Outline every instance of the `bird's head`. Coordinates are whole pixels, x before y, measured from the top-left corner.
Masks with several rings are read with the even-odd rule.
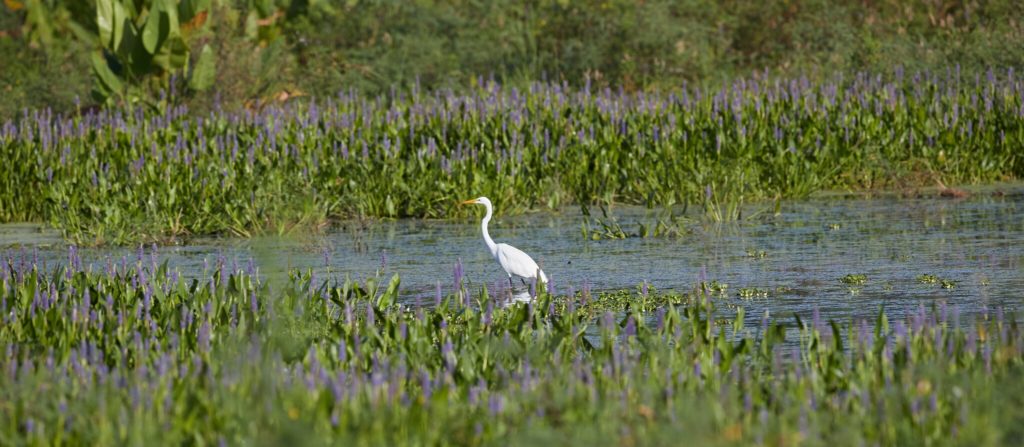
[[[470,204],[477,204],[481,205],[490,206],[491,204],[490,200],[486,197],[480,197],[475,199],[465,200],[459,204],[465,205]]]

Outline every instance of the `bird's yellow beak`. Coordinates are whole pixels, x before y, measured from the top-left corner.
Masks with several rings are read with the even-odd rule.
[[[467,200],[460,202],[460,205],[472,204],[476,204],[477,203],[476,199],[469,199],[471,200]]]

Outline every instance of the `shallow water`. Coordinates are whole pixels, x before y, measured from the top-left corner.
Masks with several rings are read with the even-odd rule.
[[[825,318],[872,318],[882,306],[892,318],[944,301],[965,316],[997,309],[1018,310],[1024,301],[1024,187],[1003,188],[1005,195],[993,196],[991,190],[979,191],[967,199],[920,198],[818,199],[783,203],[781,214],[728,224],[708,224],[696,219],[685,225],[692,233],[679,238],[587,241],[580,233],[583,217],[578,211],[495,218],[489,230],[495,239],[523,249],[539,262],[559,292],[582,289],[585,283],[594,290],[634,288],[644,280],[657,289],[691,290],[701,278],[729,284],[722,302],[744,306],[749,320],[756,322],[767,310],[775,317],[787,317],[795,312],[806,318],[816,306]],[[158,255],[187,274],[196,275],[215,264],[220,256],[243,267],[251,259],[272,284],[289,268],[314,268],[319,277],[366,278],[381,270],[386,277],[398,272],[408,303],[432,303],[438,282],[446,293],[452,289],[454,264],[460,260],[474,292],[485,283],[490,291],[508,287],[502,271],[486,251],[477,220],[445,221],[402,220],[364,224],[348,223],[321,234],[247,239],[200,239],[187,246],[161,247]],[[0,245],[9,257],[38,257],[50,266],[64,261],[68,253],[55,232],[24,224],[0,226]],[[627,231],[635,230],[637,222],[653,222],[657,213],[639,208],[618,207],[610,211]],[[135,256],[135,249],[84,250],[85,259],[102,264],[108,257]],[[956,282],[952,289],[917,281],[918,276],[927,274]],[[853,287],[839,281],[845,274],[866,274],[867,284]],[[747,299],[739,297],[740,288],[766,289],[769,296]]]

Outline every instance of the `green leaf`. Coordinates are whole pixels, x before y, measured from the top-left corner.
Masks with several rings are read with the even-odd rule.
[[[89,46],[97,46],[97,36],[78,23],[73,20],[69,20],[67,24],[68,28],[72,33],[76,39]]]
[[[841,331],[838,324],[834,320],[830,320],[829,323],[832,329],[833,335],[833,340],[834,350],[838,352],[842,352],[844,350],[842,340]]]
[[[97,15],[96,22],[99,33],[101,44],[111,49],[111,39],[113,35],[114,21],[113,0],[97,0],[96,7]]]
[[[160,30],[160,25],[162,13],[160,9],[161,2],[154,2],[153,7],[149,10],[142,34],[142,43],[147,52],[151,54],[155,54],[159,44],[161,35]]]
[[[93,73],[98,86],[100,87],[99,92],[105,98],[121,91],[122,87],[122,82],[118,77],[109,67],[106,60],[101,52],[94,52],[91,58]]]
[[[112,22],[111,50],[117,51],[122,41],[125,28],[128,25],[127,20],[127,14],[123,5],[120,1],[114,0],[112,2],[113,7]]]
[[[394,303],[394,301],[398,294],[398,289],[401,281],[398,274],[393,275],[387,288],[384,293],[377,298],[376,305],[379,309],[390,305]]]
[[[172,37],[180,36],[180,28],[178,12],[176,5],[170,0],[158,0],[156,2],[161,4],[161,11],[165,14],[168,21],[168,35]]]
[[[257,13],[255,11],[251,11],[246,17],[245,26],[244,26],[246,38],[252,40],[256,40],[258,37],[258,33],[259,29],[258,22],[259,18]]]
[[[179,14],[182,21],[188,22],[200,12],[208,8],[209,6],[209,0],[183,0],[178,4]]]
[[[147,74],[152,71],[153,65],[152,61],[153,55],[145,50],[140,33],[134,26],[128,23],[124,30],[124,35],[122,39],[122,43],[118,50],[119,61],[129,67],[131,75],[135,77]]]
[[[184,67],[188,61],[189,53],[189,49],[187,45],[180,36],[171,36],[160,48],[158,52],[154,57],[153,62],[167,71],[172,71]]]

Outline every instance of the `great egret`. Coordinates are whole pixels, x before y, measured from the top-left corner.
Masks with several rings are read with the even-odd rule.
[[[511,288],[513,275],[525,279],[540,279],[545,285],[548,281],[546,276],[535,261],[527,254],[515,247],[504,243],[496,244],[489,235],[488,224],[492,216],[493,210],[491,201],[485,197],[465,201],[461,204],[475,204],[484,205],[486,209],[486,214],[481,222],[482,234],[488,249],[493,256],[508,276]]]

